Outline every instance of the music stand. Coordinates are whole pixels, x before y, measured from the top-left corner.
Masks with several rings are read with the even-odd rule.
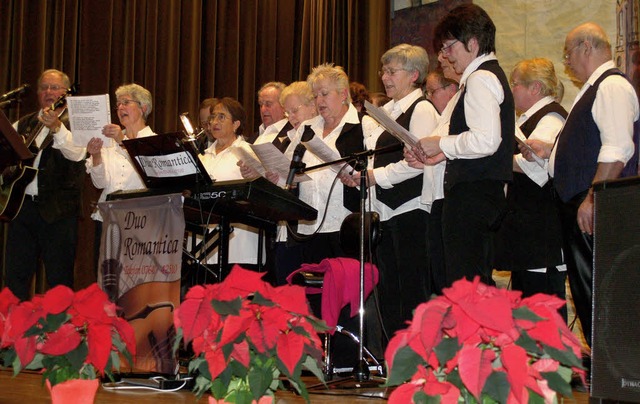
[[[123,144],[128,152],[137,171],[148,189],[176,190],[181,191],[201,184],[208,185],[213,182],[202,163],[197,156],[198,152],[189,137],[181,132],[173,132],[152,136],[124,140]]]
[[[0,171],[7,167],[16,165],[21,161],[35,157],[33,155],[26,146],[23,139],[13,127],[4,112],[0,111]]]

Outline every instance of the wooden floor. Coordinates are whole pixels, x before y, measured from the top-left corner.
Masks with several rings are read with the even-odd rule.
[[[42,377],[36,373],[24,372],[14,378],[10,369],[0,369],[0,404],[26,404],[51,403],[47,389],[42,383]],[[366,403],[385,402],[391,390],[385,388],[364,386],[357,388],[352,380],[345,380],[341,383],[337,383],[328,389],[324,387],[316,388],[310,388],[310,397],[311,403]],[[168,393],[163,393],[146,390],[114,390],[110,391],[100,386],[96,399],[96,403],[101,404],[132,403],[139,404],[152,403],[156,404],[171,403],[179,404],[184,403],[208,403],[206,396],[199,400],[189,391],[183,391]],[[304,399],[289,392],[278,392],[276,396],[276,402],[280,404],[293,404],[304,403]],[[558,402],[569,404],[575,403],[586,404],[589,400],[588,394],[575,392],[573,398],[560,398]],[[305,382],[308,387],[313,385],[315,379],[306,379]]]

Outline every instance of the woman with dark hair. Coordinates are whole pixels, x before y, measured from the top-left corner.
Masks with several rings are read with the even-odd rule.
[[[209,175],[216,181],[238,180],[243,178],[238,163],[238,159],[232,151],[233,148],[243,148],[250,153],[252,153],[249,143],[244,140],[243,135],[246,123],[246,114],[242,105],[233,98],[224,97],[216,104],[209,119],[209,125],[212,135],[215,140],[211,146],[206,149],[200,158]],[[229,264],[241,264],[244,268],[257,268],[258,244],[258,229],[239,223],[232,223],[233,231],[230,235],[229,242]],[[217,248],[208,260],[209,263],[218,263]],[[226,272],[231,268],[225,268]]]
[[[352,100],[352,103],[355,107],[359,113],[365,112],[364,101],[373,102],[366,87],[362,84],[358,82],[351,82],[349,87]]]

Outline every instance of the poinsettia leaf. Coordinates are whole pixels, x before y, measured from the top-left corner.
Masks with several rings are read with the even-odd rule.
[[[543,396],[542,396],[531,390],[529,390],[529,396],[528,403],[526,404],[545,404],[546,402]]]
[[[29,337],[27,338],[21,338],[16,341],[14,345],[16,352],[22,366],[28,365],[32,360],[36,352],[36,342],[35,337]]]
[[[45,293],[43,302],[43,306],[47,313],[57,314],[61,313],[70,307],[74,298],[74,293],[72,289],[63,285],[59,285],[52,288]]]
[[[88,348],[86,342],[82,342],[77,348],[71,351],[64,356],[68,361],[70,365],[70,369],[76,372],[81,369],[88,354]]]
[[[69,323],[63,325],[56,331],[47,334],[47,339],[40,349],[40,352],[46,355],[63,355],[76,348],[81,341],[81,335],[76,331],[76,327]]]
[[[461,347],[457,337],[452,338],[445,338],[437,345],[433,349],[440,364],[443,365],[447,363],[450,360],[457,354]]]
[[[205,353],[205,358],[207,362],[210,374],[211,380],[215,379],[218,375],[224,371],[227,365],[227,362],[223,353],[219,348],[218,350],[210,350]]]
[[[308,370],[318,379],[323,383],[325,383],[325,377],[323,371],[322,373],[321,365],[318,360],[308,355],[304,359],[302,366]]]
[[[89,350],[86,361],[94,366],[99,373],[103,374],[112,347],[111,328],[109,325],[101,324],[93,324],[88,327],[87,339],[87,343]]]
[[[284,364],[289,374],[293,375],[297,364],[302,357],[304,345],[304,338],[301,336],[293,332],[290,332],[281,334],[277,344],[277,351],[278,357]]]
[[[542,350],[535,340],[531,338],[527,332],[522,329],[520,335],[515,343],[531,354],[538,356],[542,355],[543,351]]]
[[[255,292],[251,300],[253,304],[254,304],[267,307],[272,307],[276,306],[276,303],[264,297],[261,293],[257,292]]]
[[[7,315],[10,307],[17,305],[20,301],[12,292],[8,287],[4,287],[0,292],[0,315]]]
[[[548,382],[548,386],[553,390],[562,395],[567,397],[572,398],[572,389],[570,383],[565,380],[561,375],[556,372],[540,372],[541,376]]]
[[[251,392],[253,396],[252,398],[256,400],[265,394],[270,386],[272,381],[272,371],[268,368],[252,367],[248,373],[248,379]]]
[[[413,396],[413,403],[418,404],[439,403],[441,399],[438,399],[434,400],[434,397],[430,397],[422,391],[421,390],[416,392]]]
[[[495,353],[488,349],[484,350],[474,346],[468,346],[464,345],[460,351],[458,362],[459,373],[463,383],[472,395],[479,401],[483,387],[488,377],[492,372],[492,362],[495,357]]]
[[[510,386],[505,372],[495,371],[489,375],[486,382],[483,390],[483,394],[485,394],[495,401],[499,403],[506,403],[509,395],[510,390]]]
[[[390,395],[388,400],[388,404],[402,404],[411,403],[416,392],[417,392],[421,389],[421,385],[413,383],[406,383],[401,385],[400,385],[392,391]]]
[[[222,300],[212,300],[211,305],[216,312],[222,316],[231,315],[238,316],[242,307],[242,298],[237,298],[235,299],[226,301]]]
[[[186,344],[194,338],[201,335],[207,327],[211,319],[213,308],[207,301],[199,299],[185,299],[182,303],[179,309],[175,310],[174,317],[179,317],[181,328],[184,333],[184,337]]]
[[[396,386],[401,384],[405,381],[410,379],[412,375],[416,372],[417,368],[424,363],[423,359],[410,348],[405,346],[397,350],[393,359],[393,363],[389,366],[388,378],[384,386]]]
[[[543,345],[544,351],[553,359],[557,360],[557,361],[566,366],[573,367],[583,369],[582,360],[576,356],[572,350],[559,350],[549,346]]]
[[[522,306],[512,310],[512,314],[514,319],[521,320],[525,320],[529,321],[536,322],[544,320],[544,318],[540,317],[527,306]]]

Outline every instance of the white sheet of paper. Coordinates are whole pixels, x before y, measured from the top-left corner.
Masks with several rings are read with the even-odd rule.
[[[417,145],[418,139],[406,129],[393,120],[383,109],[375,106],[366,100],[364,104],[369,115],[379,123],[392,135],[407,146],[411,148]]]
[[[290,160],[272,143],[268,142],[267,143],[255,144],[251,145],[252,149],[262,163],[262,165],[266,171],[278,173],[280,177],[287,179],[290,168]],[[305,174],[304,174],[294,176],[294,183],[311,180],[311,178]]]
[[[309,151],[316,155],[318,158],[324,162],[329,162],[341,159],[343,157],[340,154],[330,148],[321,139],[314,135],[309,141],[301,143],[307,148],[308,152]],[[338,173],[345,163],[342,162],[331,165],[330,167],[334,172]],[[343,173],[351,171],[346,169],[342,172]]]
[[[101,133],[104,126],[111,123],[109,94],[100,94],[102,95],[84,96],[72,96],[66,97],[70,125],[70,129],[73,134],[73,140],[76,145],[85,147],[90,140],[95,137],[102,138],[105,145],[112,145],[112,139],[106,137]]]
[[[236,147],[234,146],[229,149],[239,161],[241,161],[248,166],[258,173],[260,176],[264,176],[266,172],[263,166],[258,159],[242,147]]]
[[[519,128],[516,128],[515,136],[516,142],[520,145],[524,146],[525,148],[531,152],[535,162],[541,167],[544,168],[545,163],[544,159],[543,159],[537,155],[535,153],[531,147],[525,142],[526,138]]]

